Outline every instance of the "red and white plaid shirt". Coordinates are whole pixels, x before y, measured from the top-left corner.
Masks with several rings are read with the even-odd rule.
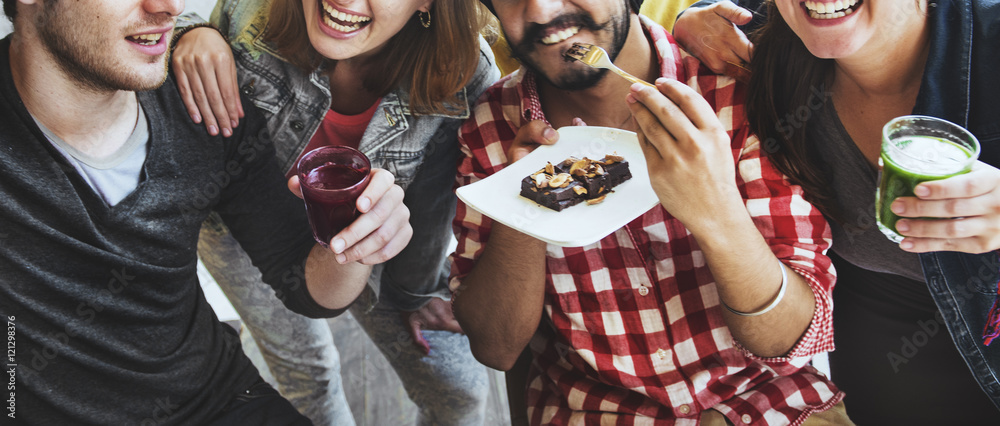
[[[799,424],[812,412],[825,411],[844,396],[821,372],[806,364],[812,355],[833,350],[831,291],[835,276],[826,252],[830,244],[830,228],[821,214],[802,198],[802,188],[790,185],[760,152],[758,139],[750,134],[743,112],[745,89],[731,79],[714,75],[694,58],[680,51],[671,36],[661,26],[641,17],[660,57],[662,75],[686,82],[708,100],[731,135],[739,188],[754,222],[777,258],[808,281],[817,300],[811,325],[786,357],[765,359],[756,357],[735,343],[723,319],[719,296],[705,257],[685,226],[659,205],[598,242],[585,247],[547,247],[545,310],[548,320],[529,345],[534,353],[527,394],[531,424],[640,424],[695,425],[704,409],[716,408],[735,424]],[[532,120],[544,120],[534,75],[523,68],[495,84],[479,100],[472,115],[459,131],[464,156],[459,168],[458,185],[467,185],[502,170],[507,160],[505,154],[520,127]],[[454,225],[459,244],[452,258],[452,291],[457,290],[487,243],[493,221],[459,201]]]

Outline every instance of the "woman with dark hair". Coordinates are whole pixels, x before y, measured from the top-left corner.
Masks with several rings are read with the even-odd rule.
[[[499,77],[490,49],[479,34],[486,21],[478,3],[462,0],[374,0],[349,2],[282,0],[223,0],[216,7],[211,21],[220,31],[192,26],[178,38],[173,58],[179,87],[194,121],[204,120],[209,133],[228,134],[240,118],[239,92],[248,97],[264,114],[277,150],[278,164],[291,175],[298,157],[314,148],[331,144],[356,147],[371,159],[372,166],[390,170],[403,190],[415,235],[402,253],[385,263],[382,254],[368,252],[364,243],[346,250],[339,234],[330,243],[340,262],[375,264],[367,291],[352,308],[353,314],[393,366],[420,412],[419,424],[483,424],[488,385],[486,369],[471,356],[468,341],[452,315],[448,300],[446,255],[456,200],[452,190],[459,151],[456,130],[481,92]],[[210,220],[203,227],[198,252],[252,333],[284,395],[317,424],[353,424],[341,385],[338,356],[327,322],[296,316],[277,303],[225,227]],[[371,372],[344,372],[359,381]]]
[[[997,336],[1000,311],[997,302],[1000,237],[1000,112],[1000,87],[995,80],[1000,63],[1000,4],[995,0],[862,0],[830,1],[768,0],[761,11],[770,19],[750,36],[753,43],[747,106],[748,120],[780,170],[805,189],[807,197],[831,220],[833,231],[832,257],[838,271],[834,316],[836,350],[830,354],[832,379],[845,391],[848,413],[858,424],[995,424],[1000,415],[1000,348],[989,343]],[[974,133],[982,145],[980,160],[968,174],[917,185],[916,196],[894,200],[892,210],[904,218],[896,227],[906,238],[898,245],[885,238],[875,225],[875,199],[882,128],[892,118],[909,114],[928,115],[952,121]],[[737,52],[750,50],[732,28],[749,20],[749,13],[734,11],[732,4],[721,2],[695,12],[689,9],[674,27],[679,41],[718,63],[738,61]],[[707,28],[729,28],[710,37],[697,37]]]

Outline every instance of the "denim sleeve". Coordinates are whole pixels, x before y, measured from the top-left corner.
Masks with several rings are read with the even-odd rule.
[[[394,308],[407,311],[419,309],[437,294],[447,294],[447,275],[450,268],[445,262],[448,248],[452,238],[450,224],[455,211],[456,197],[452,189],[459,153],[457,130],[460,120],[446,119],[437,130],[425,149],[423,161],[414,179],[407,189],[403,201],[410,209],[410,223],[413,229],[413,235],[409,244],[400,254],[386,262],[382,273],[380,299]]]
[[[216,211],[257,268],[261,271],[264,282],[274,288],[277,296],[290,310],[312,318],[337,316],[344,311],[323,308],[311,296],[305,284],[305,261],[315,244],[305,213],[302,201],[289,192],[283,175],[276,164],[274,151],[264,120],[259,111],[251,107],[246,110],[246,117],[228,141],[226,165],[216,179],[223,188]],[[254,105],[244,98],[243,105]]]
[[[459,157],[458,130],[462,119],[444,119],[426,147],[423,161],[414,179],[407,189],[403,202],[410,208],[410,222],[414,233],[410,243],[400,254],[385,263],[381,278],[380,299],[394,308],[406,311],[417,310],[428,302],[432,297],[449,295],[447,285],[450,266],[446,260],[453,237],[450,225],[455,212],[456,198],[453,188]],[[500,74],[488,44],[480,36],[481,54],[475,75],[466,86],[466,98],[472,102],[499,78]]]

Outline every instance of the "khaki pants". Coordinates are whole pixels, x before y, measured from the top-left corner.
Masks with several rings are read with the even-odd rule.
[[[846,425],[853,426],[854,424],[847,415],[843,400],[826,411],[814,413],[803,422],[801,426],[835,426]],[[733,426],[733,424],[723,415],[718,411],[709,409],[702,413],[700,420],[700,424],[706,426]]]

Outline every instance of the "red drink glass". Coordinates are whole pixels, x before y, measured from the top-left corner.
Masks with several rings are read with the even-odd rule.
[[[371,167],[369,159],[358,150],[344,146],[328,146],[315,149],[302,156],[297,165],[297,172],[308,218],[316,241],[327,249],[332,238],[349,225],[360,215],[356,207],[357,199],[369,184]]]

